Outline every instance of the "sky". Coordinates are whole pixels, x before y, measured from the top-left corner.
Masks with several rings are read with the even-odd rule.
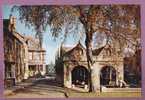
[[[56,54],[59,49],[58,48],[60,47],[62,39],[61,38],[63,37],[60,37],[55,40],[54,39],[51,35],[50,29],[48,26],[47,29],[43,34],[43,47],[46,51],[46,64],[55,63],[55,58]],[[20,33],[21,34],[28,36],[32,36],[35,37],[35,33],[36,33],[34,29],[33,31],[33,27],[31,28],[26,27],[24,23],[21,23],[20,19],[19,21],[19,15],[18,11],[13,12],[13,14],[11,11],[11,7],[12,9],[13,5],[3,5],[3,19],[9,19],[10,14],[11,14],[13,15],[12,16],[16,17],[17,21],[16,22],[16,31]],[[80,24],[78,30],[79,31],[73,31],[77,33],[75,34],[69,34],[64,44],[65,47],[73,48],[79,41],[80,37],[80,33],[84,35],[81,35],[82,37],[80,41],[83,46],[85,47],[85,35],[83,29],[83,25]],[[103,45],[105,45],[106,41],[106,37],[102,34],[96,33],[93,38],[94,42],[93,40],[93,47],[94,49],[99,47]],[[61,34],[64,34],[64,32],[63,30]],[[94,41],[99,41],[97,42]]]
[[[46,51],[46,64],[55,63],[55,57],[59,47],[60,47],[62,39],[61,38],[63,37],[60,37],[55,40],[54,39],[51,35],[50,29],[48,26],[47,29],[43,34],[43,47]],[[12,5],[4,5],[3,8],[3,19],[8,19],[11,13],[15,18],[16,16],[17,21],[16,22],[16,31],[22,34],[27,36],[31,36],[35,37],[35,30],[34,32],[33,27],[31,28],[26,27],[24,23],[21,23],[19,19],[19,15],[18,11],[13,12],[12,14],[11,9],[14,6]],[[81,25],[79,27],[80,29],[77,34],[75,35],[70,34],[67,38],[64,44],[65,46],[73,48],[78,42],[78,41],[80,37],[79,33],[82,33],[83,34],[83,31],[81,29],[83,29]],[[97,48],[105,44],[106,42],[106,36],[101,33],[102,34],[96,33],[93,38],[93,47]],[[82,45],[85,46],[84,44],[85,40],[85,35],[83,35],[81,40]],[[61,34],[64,34],[63,30]],[[124,50],[127,52],[128,50],[129,49]],[[94,42],[97,41],[99,42]]]
[[[48,28],[43,34],[43,48],[47,49],[46,50],[46,64],[50,64],[52,61],[54,64],[55,60],[55,56],[59,46],[60,46],[61,42],[61,38],[59,38],[55,40],[54,39],[51,35],[50,29],[48,26]],[[27,36],[27,35],[32,36],[34,37],[35,35],[35,30],[34,32],[33,28],[29,28],[25,26],[25,24],[20,22],[19,18],[19,14],[18,11],[16,11],[12,13],[11,12],[11,7],[12,9],[13,5],[4,5],[3,8],[3,19],[9,19],[10,14],[12,14],[15,18],[16,16],[17,21],[16,22],[16,31],[19,32],[19,33]],[[73,38],[75,37],[71,35],[70,34],[66,40],[65,45],[71,47],[73,47],[77,44],[78,40],[77,42],[78,37]]]

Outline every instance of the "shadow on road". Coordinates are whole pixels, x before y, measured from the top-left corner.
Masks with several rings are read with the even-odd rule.
[[[35,79],[34,81],[34,78],[31,85],[27,85],[21,88],[15,90],[14,93],[16,94],[20,93],[29,94],[46,95],[52,93],[50,94],[57,95],[64,95],[64,97],[68,97],[66,92],[65,89],[66,88],[63,88],[61,84],[56,81],[55,79],[45,78],[39,78]]]

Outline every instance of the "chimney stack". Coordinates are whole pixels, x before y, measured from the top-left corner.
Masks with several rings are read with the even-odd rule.
[[[9,21],[9,31],[14,32],[16,29],[16,17],[15,17],[11,15],[10,14]]]

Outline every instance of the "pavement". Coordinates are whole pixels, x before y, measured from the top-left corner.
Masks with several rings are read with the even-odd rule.
[[[90,93],[82,91],[78,91],[62,87],[55,79],[45,78],[36,78],[38,79],[33,79],[22,82],[11,88],[7,89],[5,89],[4,94],[6,98],[79,98],[86,98],[103,97],[141,97],[141,92],[128,93],[124,92],[117,93],[113,92],[107,93]]]
[[[19,83],[12,87],[6,88],[5,88],[4,92],[4,96],[8,96],[15,95],[15,91],[23,89],[33,85],[33,82],[22,82],[20,83]]]
[[[49,98],[47,97],[52,98],[50,97],[55,98],[53,97],[58,98],[56,97],[62,98],[66,98],[67,96],[66,91],[65,93],[65,88],[61,87],[61,85],[57,83],[54,79],[42,78],[38,78],[33,80],[32,79],[32,83],[29,79],[29,81],[27,80],[26,82],[22,82],[11,88],[5,89],[4,93],[5,97],[10,98],[35,98],[33,97],[37,98],[35,97],[40,98]]]

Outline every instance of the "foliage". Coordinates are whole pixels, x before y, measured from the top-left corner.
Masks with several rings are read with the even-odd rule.
[[[106,40],[107,38],[106,44],[110,43],[113,44],[119,43],[117,44],[120,45],[120,48],[123,48],[128,45],[131,46],[136,46],[137,44],[137,39],[140,38],[140,9],[139,5],[75,5],[77,6],[69,5],[40,5],[36,5],[34,6],[17,6],[13,7],[13,10],[18,10],[20,15],[20,21],[25,22],[26,26],[31,27],[29,26],[34,26],[36,33],[36,34],[42,42],[42,32],[46,30],[46,29],[48,25],[51,29],[52,36],[57,38],[64,30],[64,37],[67,37],[68,34],[72,34],[72,31],[75,31],[79,29],[81,24],[82,25],[83,25],[84,34],[86,35],[85,43],[86,47],[86,51],[88,66],[90,70],[90,75],[91,73],[91,69],[90,67],[92,63],[93,65],[92,56],[92,46],[93,36],[95,32],[101,33],[105,33],[106,35]],[[79,34],[79,33],[74,32],[74,33]]]
[[[126,41],[132,42],[130,39],[134,40],[140,36],[140,7],[137,5],[91,5],[87,6],[87,5],[78,6],[74,6],[68,5],[70,6],[62,5],[64,6],[59,6],[53,5],[55,6],[41,5],[37,5],[33,6],[14,6],[12,10],[12,11],[17,10],[19,11],[20,16],[20,20],[25,23],[28,27],[34,26],[35,29],[37,33],[36,33],[40,38],[41,40],[42,36],[41,32],[45,31],[48,25],[50,26],[52,34],[52,36],[57,37],[58,37],[62,30],[65,28],[64,36],[68,36],[66,35],[72,32],[69,30],[78,30],[79,24],[83,24],[84,27],[83,27],[86,33],[89,33],[87,37],[91,38],[91,36],[94,32],[98,32],[102,33],[104,32],[112,39],[118,40],[122,40],[122,39]]]

